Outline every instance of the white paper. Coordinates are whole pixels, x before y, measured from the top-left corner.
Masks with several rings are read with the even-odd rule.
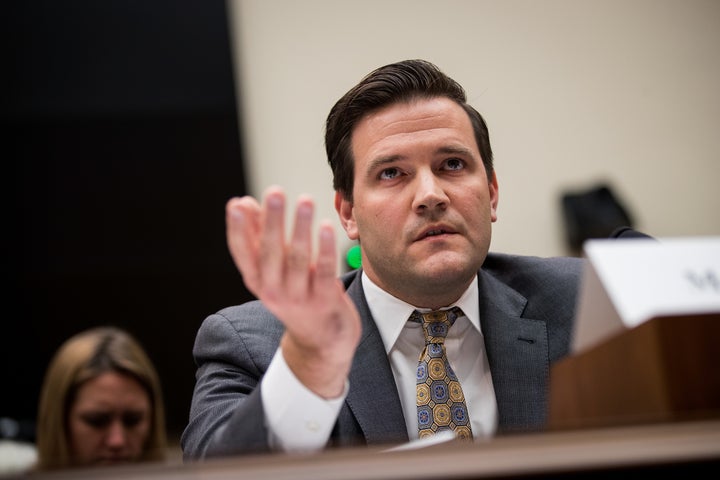
[[[410,450],[420,449],[451,441],[456,439],[456,436],[454,432],[450,430],[442,430],[430,436],[421,438],[384,450],[384,452],[392,452]]]
[[[642,323],[656,317],[720,312],[720,237],[687,237],[683,238],[645,239],[600,239],[587,241],[584,246],[584,255],[589,260],[582,282],[573,337],[572,352],[584,350],[625,329],[633,328]]]

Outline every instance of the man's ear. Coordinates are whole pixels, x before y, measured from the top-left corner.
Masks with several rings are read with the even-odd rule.
[[[497,178],[495,172],[493,171],[492,179],[489,183],[490,202],[491,214],[491,221],[496,222],[498,217],[497,215],[497,211],[499,200],[499,192]]]
[[[341,192],[337,191],[335,193],[335,208],[338,214],[342,226],[346,232],[349,239],[354,240],[358,240],[359,236],[354,216],[354,212],[353,203],[345,198]]]

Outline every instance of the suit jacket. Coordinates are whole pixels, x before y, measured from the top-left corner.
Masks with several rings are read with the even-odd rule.
[[[566,355],[569,349],[583,260],[569,257],[545,258],[490,253],[479,272],[480,320],[498,406],[498,433],[541,430],[546,422],[550,364]],[[189,420],[181,439],[184,458],[188,460],[216,456],[270,451],[259,385],[279,344],[285,327],[257,300],[241,305],[229,307],[207,317],[198,331],[193,352],[198,367]],[[362,334],[349,375],[350,389],[331,435],[330,446],[397,444],[409,441],[397,389],[381,337],[368,308],[358,272],[353,270],[342,277],[348,293],[357,306],[362,320]]]

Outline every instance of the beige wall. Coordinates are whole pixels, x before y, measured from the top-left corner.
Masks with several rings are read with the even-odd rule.
[[[608,181],[636,217],[638,228],[658,237],[720,235],[720,0],[363,0],[228,0],[238,69],[237,77],[251,192],[257,196],[271,183],[286,186],[291,202],[301,193],[311,193],[317,198],[320,216],[335,219],[332,201],[331,175],[324,156],[323,135],[324,118],[335,100],[374,67],[406,58],[424,58],[434,62],[465,86],[471,103],[483,114],[489,126],[500,187],[499,219],[494,228],[491,250],[544,256],[566,254],[558,196],[565,190],[585,189],[596,182]],[[336,221],[343,249],[350,245]]]

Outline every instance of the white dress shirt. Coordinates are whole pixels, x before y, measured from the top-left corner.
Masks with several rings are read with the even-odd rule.
[[[288,452],[317,451],[324,448],[349,388],[348,383],[342,396],[328,401],[316,395],[300,383],[286,364],[280,348],[275,355],[261,384],[261,394],[270,435],[270,442],[273,447]],[[474,438],[478,440],[492,436],[497,428],[497,406],[480,325],[477,276],[464,294],[453,306],[459,306],[465,315],[456,320],[445,341],[448,358],[463,388]],[[416,372],[420,354],[424,346],[424,337],[421,324],[407,321],[415,308],[382,290],[363,274],[361,279],[368,304],[383,341],[396,383],[410,440],[417,439]]]

